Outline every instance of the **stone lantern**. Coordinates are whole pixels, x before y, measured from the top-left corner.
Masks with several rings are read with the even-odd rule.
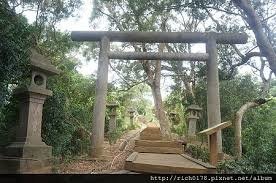
[[[191,137],[195,137],[196,135],[196,126],[197,120],[198,120],[200,116],[200,112],[202,111],[202,107],[201,109],[198,105],[193,104],[193,105],[188,106],[187,110],[188,116],[188,136]]]
[[[169,113],[169,115],[170,121],[174,124],[172,125],[177,125],[179,122],[179,120],[177,120],[177,113],[173,111]]]
[[[5,169],[7,173],[20,173],[31,172],[35,169],[38,169],[50,165],[51,160],[52,156],[52,147],[47,145],[42,141],[41,132],[42,113],[44,101],[48,96],[52,96],[52,91],[46,89],[46,84],[48,76],[56,75],[60,73],[46,58],[38,53],[33,49],[30,60],[31,72],[31,85],[23,87],[19,87],[14,90],[14,95],[16,95],[19,100],[19,126],[17,130],[15,142],[6,147],[4,151],[4,157],[0,163]],[[13,159],[8,158],[13,156]]]
[[[134,125],[134,116],[135,110],[132,108],[131,108],[127,111],[129,112],[130,122],[131,127],[135,126]]]
[[[107,106],[110,110],[109,117],[110,115],[109,126],[109,132],[113,132],[115,131],[117,126],[116,121],[117,112],[116,110],[119,105],[117,103],[113,102],[109,104],[107,104]]]

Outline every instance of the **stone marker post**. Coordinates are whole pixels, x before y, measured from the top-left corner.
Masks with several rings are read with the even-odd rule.
[[[47,77],[53,75],[59,74],[59,72],[46,58],[39,54],[34,50],[32,50],[31,60],[30,64],[32,73],[31,84],[27,87],[19,87],[14,90],[14,94],[18,97],[19,101],[19,126],[17,130],[15,143],[14,142],[5,148],[4,157],[1,161],[2,165],[6,167],[6,171],[9,173],[19,173],[30,172],[48,165],[50,165],[50,161],[52,156],[52,147],[47,145],[42,141],[41,134],[42,113],[43,107],[44,102],[47,97],[52,95],[52,91],[46,89],[46,85]]]
[[[128,112],[129,112],[130,122],[131,127],[134,127],[134,116],[135,110],[132,108],[130,108]]]
[[[200,115],[200,111],[202,111],[202,107],[201,109],[198,105],[193,105],[195,104],[191,105],[187,108],[188,116],[188,136],[191,140],[191,138],[195,138],[196,136],[196,128],[197,124],[196,126],[197,120],[198,120]]]
[[[110,103],[112,104],[107,104],[107,106],[110,110],[110,115],[109,113],[110,118],[109,123],[109,133],[111,133],[115,131],[117,126],[116,122],[116,118],[117,114],[116,110],[119,105],[115,103]]]

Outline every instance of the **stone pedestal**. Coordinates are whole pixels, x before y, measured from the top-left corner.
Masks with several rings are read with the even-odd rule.
[[[117,126],[116,121],[116,115],[110,115],[109,126],[109,132],[114,132],[115,131]]]
[[[116,109],[118,106],[118,104],[114,103],[110,103],[112,104],[108,104],[107,106],[110,110],[110,115],[109,113],[110,118],[109,123],[109,131],[107,132],[111,133],[115,131],[116,131],[117,126],[116,119],[117,114]]]
[[[196,130],[197,126],[196,124],[198,119],[199,119],[200,114],[199,112],[203,109],[201,108],[197,105],[191,105],[187,108],[188,116],[188,138],[191,140],[195,140],[196,138]]]
[[[135,110],[131,108],[128,112],[129,112],[130,122],[131,127],[134,127],[134,116]]]
[[[179,121],[177,119],[177,113],[173,111],[169,113],[169,118],[173,125],[175,125],[179,124]]]
[[[32,173],[39,169],[44,168],[51,164],[52,152],[52,147],[47,145],[42,141],[41,134],[42,111],[44,102],[47,97],[52,95],[52,91],[46,89],[46,84],[47,76],[50,75],[56,74],[59,72],[54,67],[43,62],[43,57],[34,52],[31,58],[32,74],[32,81],[29,87],[22,87],[15,89],[14,94],[18,98],[20,110],[19,111],[19,124],[16,135],[16,140],[4,149],[3,157],[0,157],[0,173]],[[32,59],[39,59],[38,62]]]

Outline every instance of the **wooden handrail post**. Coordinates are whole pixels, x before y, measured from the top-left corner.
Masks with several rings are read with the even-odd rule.
[[[218,145],[217,140],[218,142],[218,132],[225,128],[226,128],[232,125],[232,123],[231,121],[227,121],[214,126],[210,128],[204,130],[198,133],[199,134],[206,134],[208,136],[209,140],[209,144],[210,160],[210,164],[217,166],[219,153]]]

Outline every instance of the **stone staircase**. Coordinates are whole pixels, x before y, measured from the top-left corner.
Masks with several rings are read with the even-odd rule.
[[[216,168],[208,163],[204,163],[191,157],[184,154],[183,142],[177,141],[172,141],[162,140],[161,132],[159,127],[153,127],[151,126],[144,129],[140,134],[140,138],[135,141],[135,145],[134,152],[127,159],[125,165],[125,169],[129,171],[135,172],[146,173],[161,173],[166,174],[170,173],[189,174],[195,174],[214,173],[216,172]]]

